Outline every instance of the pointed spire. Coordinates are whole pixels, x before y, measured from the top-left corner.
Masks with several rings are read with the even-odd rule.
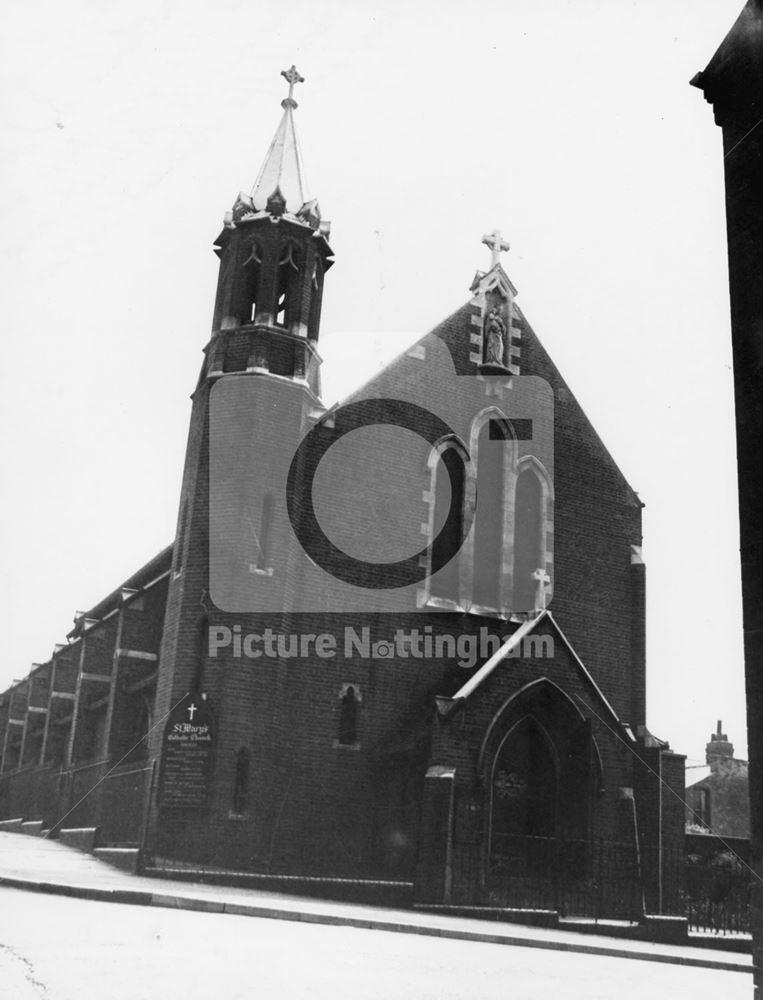
[[[266,210],[270,199],[277,190],[285,204],[285,212],[296,215],[308,200],[306,179],[292,114],[298,103],[293,98],[294,85],[305,81],[293,65],[281,73],[289,84],[289,94],[281,103],[284,113],[272,141],[251,193],[251,199],[256,211]]]

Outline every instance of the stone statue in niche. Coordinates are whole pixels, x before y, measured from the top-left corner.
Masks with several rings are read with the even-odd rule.
[[[485,324],[485,340],[486,344],[485,355],[485,362],[489,364],[505,366],[504,354],[506,327],[501,315],[499,306],[494,306],[488,314]]]

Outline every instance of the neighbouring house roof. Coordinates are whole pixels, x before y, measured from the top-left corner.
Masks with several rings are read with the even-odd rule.
[[[707,779],[711,775],[711,770],[709,766],[697,767],[687,768],[686,776],[687,778],[687,782],[686,786],[687,790],[699,784]],[[688,781],[691,776],[692,781]]]

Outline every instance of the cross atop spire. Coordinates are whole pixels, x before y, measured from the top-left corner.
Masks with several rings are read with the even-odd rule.
[[[289,92],[287,97],[281,102],[281,106],[285,109],[290,108],[294,109],[298,106],[296,101],[293,98],[293,91],[296,83],[305,82],[303,77],[298,72],[294,63],[289,70],[282,70],[281,75],[286,79],[289,84]]]
[[[491,250],[491,268],[495,266],[499,261],[501,252],[505,252],[510,250],[510,244],[502,238],[500,230],[494,229],[492,233],[483,236],[481,242]]]

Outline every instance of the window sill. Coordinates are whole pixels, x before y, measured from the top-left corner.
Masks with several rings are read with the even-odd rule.
[[[443,597],[429,596],[424,601],[423,606],[437,610],[489,618],[504,621],[523,621],[532,616],[532,612],[515,612],[510,609],[499,610],[493,607],[474,604],[463,604],[456,600]]]
[[[512,613],[510,610],[502,611],[492,607],[479,605],[475,604],[471,604],[466,610],[467,614],[483,617],[487,617],[505,621],[508,620]]]
[[[341,743],[337,740],[334,740],[333,745],[335,749],[347,751],[360,751],[360,743],[349,744],[345,744]]]
[[[429,596],[425,602],[425,606],[435,609],[460,613],[464,613],[466,609],[462,604],[455,600],[443,597]]]
[[[272,577],[274,572],[272,567],[264,569],[250,563],[249,566],[249,572],[254,575],[264,577]]]
[[[230,810],[227,817],[229,821],[236,822],[245,822],[249,820],[249,815],[246,813],[237,813],[232,810]]]

